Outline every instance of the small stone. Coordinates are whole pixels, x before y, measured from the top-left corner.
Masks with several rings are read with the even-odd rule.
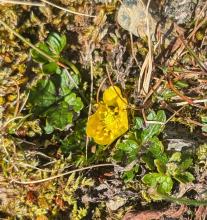
[[[117,196],[116,196],[112,199],[114,200],[108,200],[110,201],[106,202],[106,205],[110,210],[115,211],[124,205],[125,205],[125,204],[127,200],[124,198]]]
[[[197,0],[167,0],[165,5],[164,14],[167,17],[171,19],[179,25],[185,25],[189,23],[190,23],[196,8]]]
[[[145,11],[146,6],[140,1],[132,0],[131,1],[127,0],[129,1],[124,1],[124,4],[122,4],[118,12],[118,16],[117,19],[120,26],[126,30],[130,32],[136,36],[145,37],[147,32],[147,22],[146,9]],[[149,24],[150,30],[150,34],[153,34],[155,31],[156,26],[157,22],[152,16],[149,12],[148,14]]]

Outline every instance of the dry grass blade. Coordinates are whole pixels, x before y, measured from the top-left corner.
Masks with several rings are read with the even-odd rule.
[[[145,98],[143,103],[145,104],[147,101],[159,87],[163,81],[165,76],[162,76],[153,87],[152,89],[151,87],[151,89]]]
[[[207,99],[202,99],[200,100],[193,100],[193,103],[207,103]],[[188,104],[188,103],[186,100],[185,102],[181,102],[174,104],[177,106],[182,106]]]
[[[137,89],[138,93],[142,93],[144,95],[148,93],[149,91],[150,84],[152,73],[152,66],[153,62],[152,47],[150,31],[149,14],[149,7],[151,0],[148,0],[148,2],[145,10],[147,29],[148,47],[149,51],[147,55],[141,68],[140,74],[138,82],[138,87]],[[144,6],[145,8],[143,1],[141,1]]]
[[[114,167],[119,165],[109,164],[97,164],[99,165],[94,165],[90,166],[77,169],[73,170],[63,173],[53,176],[43,179],[31,181],[20,181],[13,179],[12,178],[11,182],[23,185],[36,184],[52,180],[68,175],[74,173],[90,169],[94,168],[103,167],[109,166],[113,166]]]
[[[6,29],[16,36],[17,37],[22,41],[38,52],[40,54],[46,58],[50,61],[57,63],[57,65],[58,65],[64,68],[69,78],[74,85],[78,90],[79,87],[78,86],[71,75],[68,71],[68,67],[63,64],[59,62],[55,62],[57,61],[51,57],[43,51],[38,48],[32,44],[23,37],[9,26],[10,25],[7,25],[4,21],[0,20],[0,24],[4,26],[5,28]]]
[[[45,6],[45,4],[43,3],[38,2],[24,1],[9,0],[0,0],[0,4],[15,4],[24,5],[33,6],[37,6],[42,7],[40,6]]]
[[[141,90],[143,86],[142,87],[143,83],[143,79],[144,73],[147,67],[149,58],[149,53],[148,53],[141,68],[140,74],[138,82],[138,89],[137,90],[139,94]]]
[[[146,94],[149,92],[150,83],[152,74],[153,55],[152,54],[152,46],[150,30],[149,15],[149,6],[151,2],[151,0],[148,0],[147,6],[145,12],[146,16],[147,28],[148,46],[149,50],[148,61],[148,66],[146,74],[144,78],[143,85],[143,93]]]
[[[97,17],[95,16],[86,14],[70,10],[63,7],[57,5],[46,0],[40,0],[43,2],[54,7],[64,11],[70,13],[77,15],[89,17]]]

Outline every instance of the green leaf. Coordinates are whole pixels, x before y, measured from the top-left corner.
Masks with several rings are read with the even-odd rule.
[[[48,124],[53,127],[57,129],[64,130],[66,126],[72,123],[73,115],[74,114],[70,111],[69,111],[67,103],[63,102],[56,106],[51,108],[44,114],[46,115]]]
[[[56,91],[54,83],[50,80],[48,79],[44,79],[46,80],[39,80],[34,88],[32,88],[29,97],[29,101],[32,105],[32,107],[36,112],[42,111],[43,108],[48,107],[53,104],[54,104],[57,99],[56,96]]]
[[[172,176],[176,175],[178,172],[178,164],[175,162],[169,162],[166,164],[167,168],[167,174],[168,174]]]
[[[56,33],[51,33],[53,34],[50,34],[46,42],[47,42],[48,45],[53,54],[59,55],[62,51],[66,45],[67,41],[67,40],[65,35],[60,35]]]
[[[181,173],[172,177],[176,178],[175,179],[182,183],[187,183],[191,182],[195,180],[194,176],[189,172],[183,172],[185,173]]]
[[[85,129],[86,119],[81,119],[77,121],[72,133],[71,133],[63,139],[65,140],[60,140],[61,144],[61,150],[63,153],[68,155],[69,154],[72,152],[73,153],[72,156],[76,157],[78,153],[80,153],[82,154],[84,148],[85,150],[85,144],[86,134]]]
[[[53,133],[54,129],[54,127],[47,122],[49,121],[46,121],[46,127],[45,125],[44,129],[46,133],[46,134],[50,134]]]
[[[68,103],[68,105],[72,105],[71,106],[75,105],[76,101],[76,94],[74,93],[72,93],[70,94],[66,96],[65,95],[64,101]]]
[[[152,137],[154,138],[151,138],[150,142],[149,153],[150,151],[155,159],[159,159],[161,162],[166,163],[167,163],[168,159],[168,158],[165,152],[164,151],[164,147],[162,143],[157,137]]]
[[[161,94],[161,98],[167,101],[171,99],[173,97],[177,95],[172,91],[169,89],[164,89],[164,90]]]
[[[135,165],[131,170],[127,171],[126,170],[123,174],[123,178],[125,182],[128,182],[133,180],[135,176],[139,169],[139,166],[137,165]]]
[[[61,90],[61,95],[63,96],[68,95],[75,86],[73,82],[71,82],[69,78],[66,70],[64,69],[60,72],[61,82],[61,86],[60,84]],[[74,74],[72,76],[74,80],[77,85],[79,84],[79,76],[78,76]]]
[[[190,159],[187,159],[181,163],[178,167],[179,171],[182,172],[188,169],[193,163],[193,159],[189,158]]]
[[[49,63],[43,64],[42,68],[44,73],[48,74],[52,74],[56,72],[58,67],[58,66],[55,62],[51,62]]]
[[[159,135],[159,134],[162,130],[163,129],[163,125],[159,123],[160,122],[163,122],[163,124],[166,120],[166,116],[164,111],[162,110],[161,110],[157,112],[157,114],[153,111],[151,111],[147,118],[148,121],[155,121],[155,122],[154,124],[148,124],[147,128],[143,130],[141,137],[142,137],[142,141],[145,142],[152,138],[153,136],[158,135]],[[158,123],[157,122],[156,124],[157,121]]]
[[[31,55],[34,60],[39,63],[46,63],[48,62],[48,58],[47,58],[34,49],[31,50]],[[41,42],[39,43],[35,46],[49,56],[52,56],[52,54],[49,48],[44,42]]]
[[[174,153],[173,153],[169,160],[169,162],[180,162],[181,160],[181,152],[176,152]]]
[[[138,117],[136,117],[134,121],[134,129],[142,129],[143,127],[143,122],[142,118]]]
[[[144,183],[149,186],[153,188],[156,188],[158,192],[163,193],[167,193],[167,194],[171,193],[172,188],[173,186],[173,182],[170,176],[164,175],[160,173],[148,173],[150,174],[146,174],[142,179],[143,183]]]
[[[164,163],[161,161],[157,159],[156,160],[155,158],[154,163],[159,173],[165,174],[166,172],[166,167],[165,163]]]
[[[196,154],[198,158],[198,160],[202,160],[205,161],[207,157],[207,144],[202,144],[204,145],[200,145],[196,150]]]
[[[118,145],[119,150],[121,150],[125,152],[128,158],[128,162],[130,162],[136,159],[137,157],[139,147],[136,141],[134,140],[129,140],[130,139],[123,141],[124,142],[118,144],[117,147]]]
[[[56,33],[51,33],[46,41],[47,42],[41,42],[36,45],[36,47],[52,58],[58,61],[60,58],[60,54],[66,45],[66,36],[64,35],[60,35]],[[41,63],[47,63],[51,61],[34,49],[32,49],[31,52],[32,57],[36,62]]]
[[[76,100],[75,104],[73,106],[73,110],[78,113],[79,112],[81,111],[79,110],[82,110],[84,106],[82,101],[80,97],[77,97]]]
[[[187,88],[190,86],[184,81],[179,80],[175,82],[176,87],[183,89],[181,88]]]
[[[73,110],[76,112],[78,112],[83,108],[83,104],[81,99],[80,97],[76,97],[76,94],[74,93],[70,93],[72,94],[67,95],[64,99],[66,103],[67,101],[68,105],[73,106]]]
[[[148,152],[140,158],[142,159],[141,160],[145,163],[146,163],[147,168],[151,170],[154,170],[155,168],[154,159],[151,153],[149,152]]]

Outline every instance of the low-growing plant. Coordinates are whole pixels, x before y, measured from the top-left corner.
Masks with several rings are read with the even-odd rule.
[[[40,63],[43,74],[42,78],[38,80],[35,86],[31,88],[29,99],[29,103],[31,108],[31,112],[36,116],[40,117],[45,118],[45,124],[44,128],[46,133],[48,134],[52,133],[55,129],[63,130],[67,128],[67,126],[72,124],[74,118],[80,111],[83,107],[83,103],[80,97],[77,96],[77,92],[74,91],[76,86],[80,83],[80,75],[77,69],[74,65],[69,62],[70,66],[69,70],[58,65],[61,59],[61,53],[66,45],[66,39],[65,35],[60,35],[56,33],[52,33],[45,42],[38,43],[37,48],[45,53],[50,57],[52,57],[55,62],[49,60],[44,56],[33,49],[31,50],[32,57],[36,62]],[[72,82],[70,77],[73,78]]]
[[[172,190],[174,182],[173,180],[175,180],[181,183],[186,183],[191,182],[195,179],[193,175],[188,171],[187,171],[193,163],[192,159],[181,154],[181,152],[175,152],[169,159],[166,153],[160,152],[163,156],[158,159],[157,155],[153,153],[151,153],[150,149],[145,155],[145,157],[146,164],[148,168],[152,172],[145,174],[142,180],[146,185],[155,190],[155,194],[151,194],[150,197],[154,199],[159,199],[159,195],[156,194],[170,194]],[[155,150],[159,153],[159,147]],[[168,158],[167,160],[165,159]]]
[[[117,144],[117,150],[113,158],[117,161],[125,161],[130,168],[131,169],[126,169],[123,176],[126,181],[129,181],[134,179],[139,169],[139,163],[144,164],[145,168],[147,172],[142,178],[142,182],[151,188],[160,193],[165,194],[170,194],[173,187],[174,180],[184,183],[190,182],[194,180],[193,175],[187,171],[192,164],[193,160],[180,152],[176,152],[170,156],[164,151],[164,147],[158,136],[163,129],[166,119],[165,111],[161,110],[156,113],[152,110],[147,117],[147,125],[145,125],[143,119],[137,116],[134,121],[134,125],[131,131],[127,134],[125,139],[121,142]],[[158,198],[156,197],[152,195],[153,198]],[[133,166],[129,166],[130,163]]]
[[[114,159],[118,162],[125,161],[125,166],[127,163],[127,165],[139,158],[138,155],[140,156],[140,152],[141,148],[144,149],[148,146],[149,148],[149,146],[161,143],[157,137],[163,129],[163,124],[166,120],[166,116],[164,111],[161,110],[156,113],[152,110],[147,117],[147,121],[152,122],[146,125],[144,125],[143,119],[137,116],[134,120],[134,124],[132,128],[121,142],[117,144],[116,149],[117,147],[116,153],[115,151]],[[132,180],[138,170],[138,165],[136,162],[133,167],[131,165],[131,169],[126,171],[124,174],[126,182],[127,181]]]

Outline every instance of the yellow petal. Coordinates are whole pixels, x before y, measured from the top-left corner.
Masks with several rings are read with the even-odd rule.
[[[103,98],[104,103],[108,105],[109,106],[114,106],[118,103],[116,103],[117,97],[120,97],[118,96],[122,97],[121,92],[121,90],[116,86],[110,86],[109,88],[104,91]]]
[[[117,87],[110,87],[104,92],[103,97],[104,104],[103,102],[102,102],[98,104],[98,108],[96,112],[92,115],[89,117],[86,128],[86,132],[88,136],[93,138],[96,143],[102,145],[106,145],[110,144],[116,140],[119,137],[125,133],[128,129],[128,117],[126,107],[127,109],[127,100],[121,96],[121,90]],[[116,108],[110,108],[110,106],[114,106]]]
[[[117,104],[120,110],[121,109],[126,109],[128,104],[127,99],[118,97],[117,100]]]
[[[97,116],[96,114],[93,115],[91,115],[88,120],[86,128],[86,133],[88,137],[93,137],[95,134],[95,128],[97,125],[97,119],[98,121]]]

